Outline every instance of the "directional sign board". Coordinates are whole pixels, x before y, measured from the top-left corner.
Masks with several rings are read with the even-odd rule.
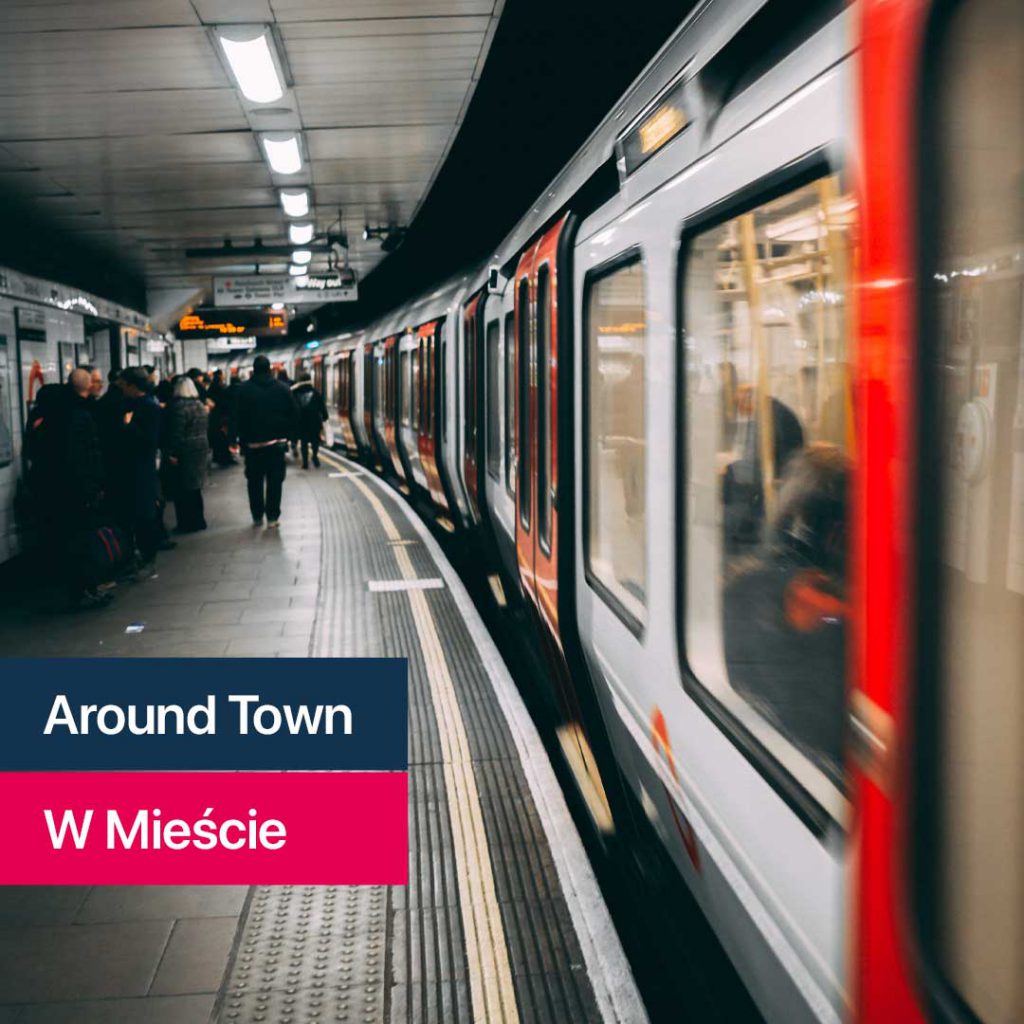
[[[289,305],[316,304],[344,301],[356,301],[358,296],[357,283],[344,280],[339,274],[312,274],[296,277],[285,275],[255,275],[215,276],[214,281],[214,305],[218,307],[243,307],[266,306],[277,302]]]

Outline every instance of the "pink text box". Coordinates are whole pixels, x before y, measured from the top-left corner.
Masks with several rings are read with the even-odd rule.
[[[407,774],[393,772],[4,772],[0,834],[0,884],[406,884],[408,865]],[[177,818],[192,827],[212,808],[209,820],[218,826],[232,819],[243,826],[229,826],[223,835],[228,843],[246,842],[241,849],[226,849],[218,839],[213,849],[199,849],[191,844],[182,849],[151,848],[154,824],[165,841],[168,822]],[[61,849],[55,849],[44,811],[51,810],[54,829],[59,832],[66,811],[74,811],[80,830],[89,808],[94,814],[78,850],[68,829]],[[138,835],[129,850],[110,828],[110,811],[118,814],[123,832],[129,834],[141,810],[145,810],[149,848],[141,848]],[[288,836],[279,850],[259,845],[259,831],[251,832],[249,822],[262,823],[274,818],[282,823]],[[182,842],[180,825],[170,838]],[[272,832],[263,833],[269,843],[278,843]],[[251,835],[256,836],[256,849],[247,848]]]

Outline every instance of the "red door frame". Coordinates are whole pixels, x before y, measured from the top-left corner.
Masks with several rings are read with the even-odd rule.
[[[911,733],[914,499],[916,315],[916,123],[924,31],[929,8],[928,0],[866,0],[861,6],[859,66],[860,148],[857,330],[859,338],[855,395],[860,449],[856,458],[851,568],[855,630],[852,647],[853,713],[874,746],[874,754],[852,758],[850,779],[856,816],[854,828],[855,883],[850,902],[855,917],[851,948],[851,987],[856,1021],[911,1024],[925,1020],[913,983],[907,825]]]
[[[518,479],[516,491],[516,536],[517,558],[524,590],[536,606],[551,635],[560,644],[558,601],[558,334],[558,247],[568,216],[564,216],[521,255],[514,279],[515,293],[516,397],[517,423],[520,405],[520,317],[528,316],[529,359],[528,432],[531,480],[528,524],[524,525],[521,504],[522,497]],[[549,403],[548,430],[550,441],[550,461],[546,481],[551,495],[548,546],[539,537],[539,518],[541,497],[538,485],[541,448],[538,434],[540,387],[548,388]],[[540,381],[536,358],[539,348],[536,336],[539,274],[546,267],[549,308],[548,336],[545,343],[550,371],[547,381]],[[520,288],[524,280],[528,282],[529,310],[521,309]]]
[[[463,473],[474,522],[480,521],[480,511],[478,486],[477,447],[478,425],[476,421],[477,399],[477,372],[478,310],[483,293],[482,289],[464,304],[462,317],[464,362],[462,383],[464,399],[463,420]]]
[[[447,510],[447,503],[437,464],[437,388],[439,348],[437,337],[438,320],[420,326],[415,333],[426,351],[421,374],[421,414],[418,447],[431,498],[438,507]]]

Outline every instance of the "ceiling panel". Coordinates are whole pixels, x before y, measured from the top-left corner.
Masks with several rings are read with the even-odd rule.
[[[481,15],[493,15],[495,8],[494,0],[343,0],[268,0],[279,22],[338,20],[341,13],[348,19],[385,18],[413,18]]]
[[[285,242],[287,226],[276,195],[279,187],[311,186],[318,230],[337,223],[349,234],[351,264],[365,273],[382,259],[379,241],[362,242],[362,224],[407,224],[435,176],[471,94],[482,53],[492,35],[500,5],[491,0],[0,0],[0,188],[35,205],[49,220],[71,232],[115,247],[127,264],[141,267],[162,284],[204,285],[217,262],[187,260],[186,248],[218,245],[226,238]],[[211,26],[240,22],[276,23],[292,81],[278,113],[244,103],[219,56]],[[305,164],[298,176],[278,177],[265,164],[255,131],[283,127],[302,130]]]
[[[113,28],[182,25],[193,25],[198,22],[189,0],[74,0],[6,0],[0,7],[0,33],[46,32]]]
[[[385,89],[364,81],[353,81],[340,88],[325,85],[296,88],[304,125],[311,128],[379,125],[443,123],[450,126],[455,120],[466,96],[466,81],[458,79],[443,79],[426,88],[418,81],[393,82]]]
[[[245,128],[246,121],[235,90],[221,88],[166,91],[133,91],[112,93],[99,104],[94,94],[83,92],[32,94],[10,103],[2,118],[3,137],[13,139],[116,137],[147,134],[158,124],[165,133],[219,131]]]

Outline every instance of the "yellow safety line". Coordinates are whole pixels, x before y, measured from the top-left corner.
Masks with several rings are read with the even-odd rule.
[[[454,845],[462,921],[465,933],[474,1024],[516,1024],[519,1020],[504,928],[497,899],[489,846],[464,723],[433,615],[424,591],[410,589],[408,596],[421,646],[442,748],[445,780]],[[380,519],[404,580],[417,579],[415,569],[392,518],[379,498],[364,481],[354,474],[347,478],[360,490]]]

